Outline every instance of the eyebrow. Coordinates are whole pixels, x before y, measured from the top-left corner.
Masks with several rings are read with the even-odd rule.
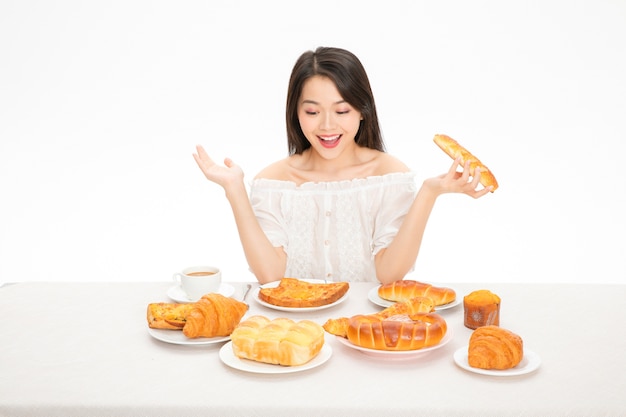
[[[318,105],[321,104],[313,100],[304,100],[303,99],[302,104],[311,104]],[[336,102],[335,101],[334,105],[348,103],[344,100],[341,100]]]

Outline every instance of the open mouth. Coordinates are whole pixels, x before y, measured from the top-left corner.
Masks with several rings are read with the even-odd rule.
[[[318,136],[318,140],[319,139],[321,144],[326,148],[334,148],[338,144],[340,140],[342,135],[331,135],[327,136]]]

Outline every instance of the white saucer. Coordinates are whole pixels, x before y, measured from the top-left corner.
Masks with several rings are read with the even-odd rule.
[[[184,303],[188,303],[193,302],[182,289],[179,285],[174,285],[168,290],[167,295],[168,297],[177,302]],[[226,297],[230,297],[235,293],[235,289],[232,285],[225,283],[221,283],[218,293]]]
[[[474,373],[493,376],[514,376],[528,374],[538,369],[541,363],[541,358],[534,352],[527,349],[524,349],[522,361],[515,367],[505,370],[488,370],[471,367],[468,362],[468,346],[457,349],[455,352],[453,357],[456,364],[463,369]]]

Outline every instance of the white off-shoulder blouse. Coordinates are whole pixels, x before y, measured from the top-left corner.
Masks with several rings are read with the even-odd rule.
[[[373,256],[391,243],[416,195],[415,172],[406,172],[342,181],[297,184],[289,181],[262,179],[253,180],[250,187],[250,200],[257,219],[269,240],[276,247],[283,247],[287,255],[287,266],[285,276],[306,279],[325,279],[331,281],[356,281],[377,282]]]

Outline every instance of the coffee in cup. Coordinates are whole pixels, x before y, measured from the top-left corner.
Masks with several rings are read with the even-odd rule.
[[[183,269],[182,271],[174,274],[173,279],[180,284],[182,290],[192,302],[198,301],[203,295],[210,293],[215,293],[219,291],[221,284],[221,272],[219,268],[212,266],[196,266]]]

